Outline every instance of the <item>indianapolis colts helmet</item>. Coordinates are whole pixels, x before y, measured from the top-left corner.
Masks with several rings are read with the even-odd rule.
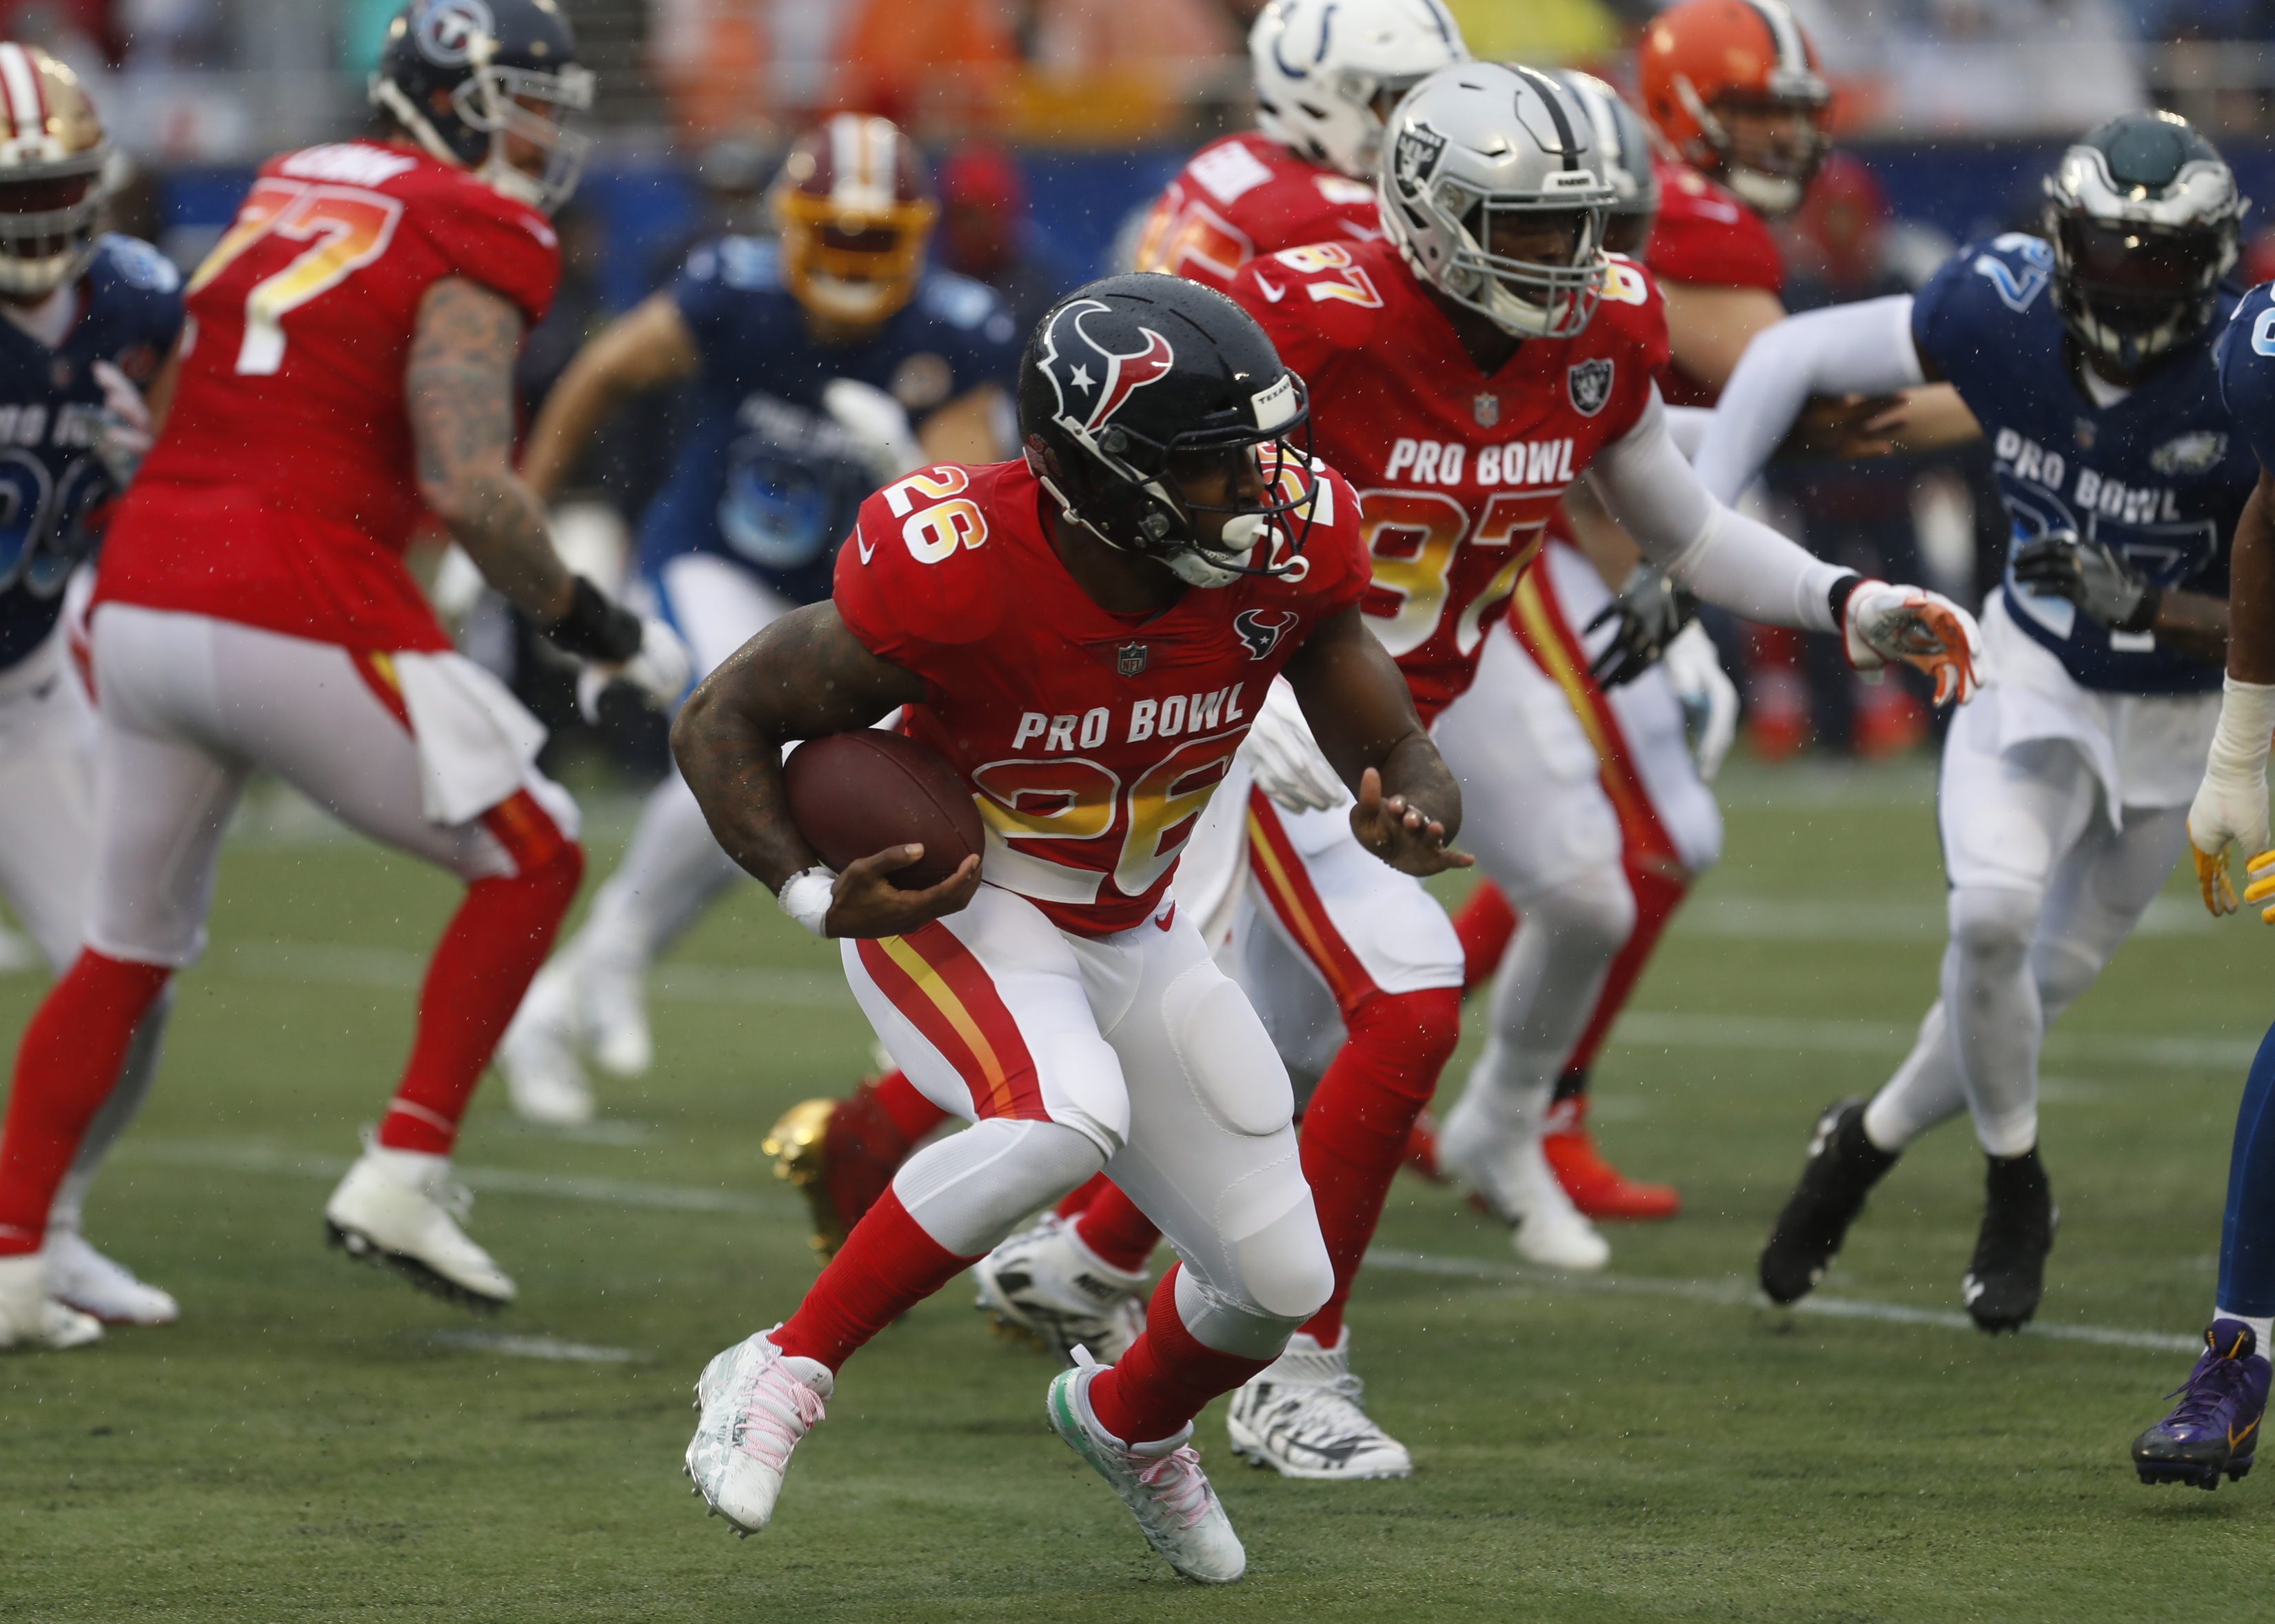
[[[1585,329],[1599,301],[1608,263],[1603,249],[1606,213],[1618,195],[1599,170],[1600,159],[1591,120],[1570,93],[1546,74],[1526,67],[1474,62],[1440,70],[1411,90],[1393,116],[1379,187],[1383,230],[1420,279],[1519,337],[1570,337]],[[1494,223],[1510,215],[1533,223],[1568,219],[1573,227],[1569,259],[1561,263],[1517,259],[1492,252]]]
[[[2239,196],[2233,174],[2213,146],[2176,114],[2133,111],[2105,121],[2069,148],[2045,183],[2045,231],[2054,255],[2053,301],[2076,341],[2125,369],[2138,366],[2204,331],[2217,313],[2218,285],[2239,258],[2239,222],[2249,204]]]
[[[1157,274],[1129,274],[1094,282],[1065,297],[1042,318],[1026,346],[1018,375],[1017,413],[1027,463],[1066,517],[1116,548],[1151,556],[1192,585],[1221,588],[1244,574],[1301,576],[1317,479],[1308,445],[1308,400],[1302,380],[1281,362],[1264,329],[1234,301],[1195,282]],[[1180,477],[1213,472],[1261,479],[1256,500],[1201,502],[1189,493]],[[1229,514],[1215,543],[1204,540],[1193,516],[1203,511]],[[1306,434],[1301,449],[1287,442],[1299,429]]]
[[[1420,79],[1440,67],[1469,59],[1457,25],[1440,0],[1274,0],[1258,17],[1248,37],[1261,131],[1316,162],[1326,164],[1353,178],[1371,182],[1375,178],[1386,117],[1391,107]]]

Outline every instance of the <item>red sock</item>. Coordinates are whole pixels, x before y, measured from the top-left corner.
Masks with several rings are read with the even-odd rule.
[[[117,960],[86,948],[43,1000],[21,1038],[0,1144],[0,1256],[25,1255],[40,1250],[55,1192],[68,1169],[86,1129],[115,1084],[134,1029],[172,974],[168,967]]]
[[[529,811],[544,822],[544,832],[520,826],[507,848],[523,860],[515,875],[473,881],[431,959],[422,989],[412,1051],[398,1090],[381,1126],[378,1143],[389,1148],[447,1156],[453,1147],[459,1122],[503,1031],[544,960],[578,887],[583,867],[582,850],[562,835],[532,801]],[[494,833],[503,808],[488,815]]]
[[[929,1134],[949,1118],[949,1114],[917,1090],[903,1071],[896,1069],[878,1078],[874,1085],[875,1100],[906,1141],[911,1144]]]
[[[1625,864],[1636,909],[1634,929],[1610,965],[1591,1018],[1566,1064],[1566,1072],[1589,1070],[1610,1029],[1619,1016],[1670,919],[1688,893],[1688,878],[1668,872],[1672,859],[1655,862],[1631,851]]]
[[[1162,1233],[1118,1188],[1108,1182],[1083,1212],[1076,1224],[1076,1235],[1100,1260],[1126,1273],[1142,1273]]]
[[[1158,1285],[1148,1307],[1147,1328],[1118,1362],[1091,1382],[1089,1396],[1093,1413],[1108,1431],[1126,1444],[1157,1442],[1176,1434],[1214,1397],[1240,1386],[1273,1361],[1222,1353],[1198,1342],[1178,1318],[1174,1294],[1182,1265],[1173,1266]]]
[[[1434,1094],[1439,1076],[1458,1042],[1460,993],[1451,987],[1402,993],[1376,993],[1344,1013],[1349,1038],[1325,1074],[1307,1107],[1299,1141],[1302,1169],[1311,1190],[1335,1279],[1334,1295],[1303,1329],[1329,1348],[1341,1338],[1344,1305],[1395,1174],[1403,1160],[1414,1121]]]
[[[1094,1175],[1064,1197],[1054,1210],[1056,1215],[1064,1220],[1077,1219],[1101,1192],[1113,1187],[1110,1181],[1102,1171]]]
[[[1463,993],[1467,993],[1491,981],[1515,931],[1519,918],[1498,887],[1490,880],[1479,882],[1454,919],[1464,956]]]
[[[890,1189],[865,1212],[788,1320],[770,1338],[788,1356],[814,1358],[834,1371],[855,1351],[903,1313],[938,1290],[978,1259],[952,1255],[926,1233]]]

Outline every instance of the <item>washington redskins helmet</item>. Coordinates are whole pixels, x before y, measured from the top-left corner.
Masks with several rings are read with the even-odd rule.
[[[83,271],[93,252],[95,220],[102,200],[102,175],[112,149],[94,109],[72,70],[35,46],[0,42],[0,102],[4,102],[5,134],[0,140],[0,295],[23,298],[43,298]]]
[[[1782,215],[1796,208],[1828,145],[1822,126],[1832,97],[1814,47],[1785,0],[1684,0],[1652,19],[1638,49],[1637,85],[1645,114],[1682,159],[1713,176],[1747,203],[1765,215]],[[1807,137],[1768,167],[1737,153],[1726,119],[1731,112],[1799,114]]]
[[[538,107],[583,112],[593,105],[593,75],[578,64],[575,35],[557,0],[412,0],[390,22],[378,67],[369,79],[368,98],[437,160],[472,171],[498,192],[550,214],[574,193],[592,138],[566,129]],[[533,175],[509,160],[510,142],[523,141],[544,155],[544,172]]]
[[[1456,23],[1440,0],[1273,0],[1258,17],[1248,37],[1261,132],[1311,160],[1370,184],[1377,177],[1385,119],[1403,94],[1429,72],[1469,57]]]
[[[896,313],[913,297],[923,272],[926,249],[939,211],[929,179],[913,143],[889,119],[843,112],[797,139],[770,191],[770,207],[777,227],[783,284],[807,309],[827,319],[860,327],[880,323]]]

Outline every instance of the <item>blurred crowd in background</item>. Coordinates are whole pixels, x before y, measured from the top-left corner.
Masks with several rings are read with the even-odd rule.
[[[522,372],[533,406],[587,335],[668,280],[692,244],[723,230],[766,232],[765,192],[790,139],[821,114],[844,107],[890,115],[927,146],[943,206],[934,258],[997,287],[1029,321],[1060,291],[1124,264],[1133,221],[1199,142],[1252,120],[1246,31],[1263,0],[562,0],[598,80],[599,147],[562,226],[567,276],[553,316],[533,337]],[[2223,146],[2245,193],[2267,200],[2246,223],[2245,283],[2275,276],[2275,0],[1794,0],[1834,81],[1836,150],[1799,213],[1780,223],[1792,309],[1916,288],[1961,240],[2036,222],[2039,180],[2065,141],[2114,111],[2159,104],[2187,114]],[[263,155],[362,127],[364,79],[399,0],[0,0],[0,36],[41,44],[86,77],[137,175],[115,204],[119,227],[154,240],[187,268],[211,245]],[[1871,465],[1784,465],[1771,479],[1774,517],[1829,557],[1976,601],[2003,565],[2004,531],[1981,453]],[[1926,708],[1860,689],[1828,654],[1821,669],[1753,672],[1746,691],[1754,752],[1775,759],[1809,748],[1887,755],[1924,742]],[[1447,0],[1478,57],[1589,68],[1624,87],[1651,0]],[[661,482],[674,433],[668,410],[622,424],[580,480],[584,521],[622,532]],[[508,619],[467,621],[477,656],[509,671],[557,733],[551,767],[596,742],[577,721],[564,676],[548,697],[541,647]],[[639,774],[663,767],[661,729],[629,714],[608,729],[606,752]]]

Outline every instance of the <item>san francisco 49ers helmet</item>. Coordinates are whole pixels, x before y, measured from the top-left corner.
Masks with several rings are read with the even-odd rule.
[[[1023,354],[1017,388],[1018,420],[1028,465],[1069,518],[1117,548],[1153,557],[1191,585],[1221,588],[1245,574],[1301,577],[1317,478],[1309,451],[1308,399],[1301,379],[1283,364],[1260,326],[1235,302],[1203,284],[1168,276],[1132,273],[1096,281],[1065,297],[1041,319]],[[1260,491],[1253,502],[1205,502],[1186,493],[1187,478],[1235,471]],[[1198,512],[1229,514],[1216,542],[1205,542],[1193,519]],[[1305,434],[1301,449],[1287,440],[1300,429]],[[1291,533],[1281,526],[1290,513],[1299,521]]]
[[[501,193],[549,214],[573,194],[593,142],[530,104],[581,113],[593,105],[593,76],[578,64],[574,34],[557,0],[413,0],[391,20],[378,67],[369,80],[368,97],[436,159],[472,171]],[[510,159],[516,140],[543,153],[543,173],[531,174]]]
[[[1796,208],[1829,144],[1822,126],[1832,99],[1815,48],[1785,0],[1683,0],[1652,19],[1638,48],[1636,80],[1644,112],[1680,157],[1712,176],[1764,215],[1782,215]],[[1725,119],[1731,112],[1798,113],[1808,134],[1769,166],[1741,160]]]
[[[1615,199],[1606,206],[1606,249],[1630,255],[1640,253],[1662,201],[1650,134],[1642,119],[1609,83],[1583,71],[1553,70],[1550,74],[1573,96],[1586,115],[1593,134],[1599,173],[1613,190]]]
[[[0,295],[20,298],[42,298],[82,272],[94,251],[94,224],[103,195],[102,173],[112,150],[96,111],[72,70],[35,46],[0,42],[0,109],[6,117],[5,134],[0,136]]]
[[[2172,113],[2135,111],[2108,119],[2069,148],[2045,183],[2045,234],[2052,245],[2055,268],[2050,291],[2066,326],[2078,342],[2124,368],[2135,368],[2204,331],[2217,314],[2219,285],[2239,258],[2239,222],[2249,204],[2239,196],[2234,176],[2216,148],[2183,119]]]
[[[818,316],[854,326],[870,326],[888,319],[912,298],[923,274],[926,249],[939,211],[929,178],[913,143],[890,120],[843,112],[803,135],[793,144],[769,195],[777,230],[784,286]]]
[[[1469,57],[1456,23],[1440,0],[1272,0],[1255,21],[1248,37],[1261,132],[1304,156],[1368,183],[1377,176],[1386,114],[1408,90],[1429,72]]]
[[[1525,67],[1473,62],[1439,71],[1410,91],[1392,117],[1389,149],[1379,183],[1379,215],[1386,235],[1420,279],[1516,336],[1570,337],[1585,329],[1598,306],[1608,263],[1602,248],[1606,212],[1617,195],[1600,173],[1592,125],[1571,94],[1545,73]],[[1563,262],[1532,261],[1492,252],[1494,221],[1508,215],[1572,223],[1571,257]]]

